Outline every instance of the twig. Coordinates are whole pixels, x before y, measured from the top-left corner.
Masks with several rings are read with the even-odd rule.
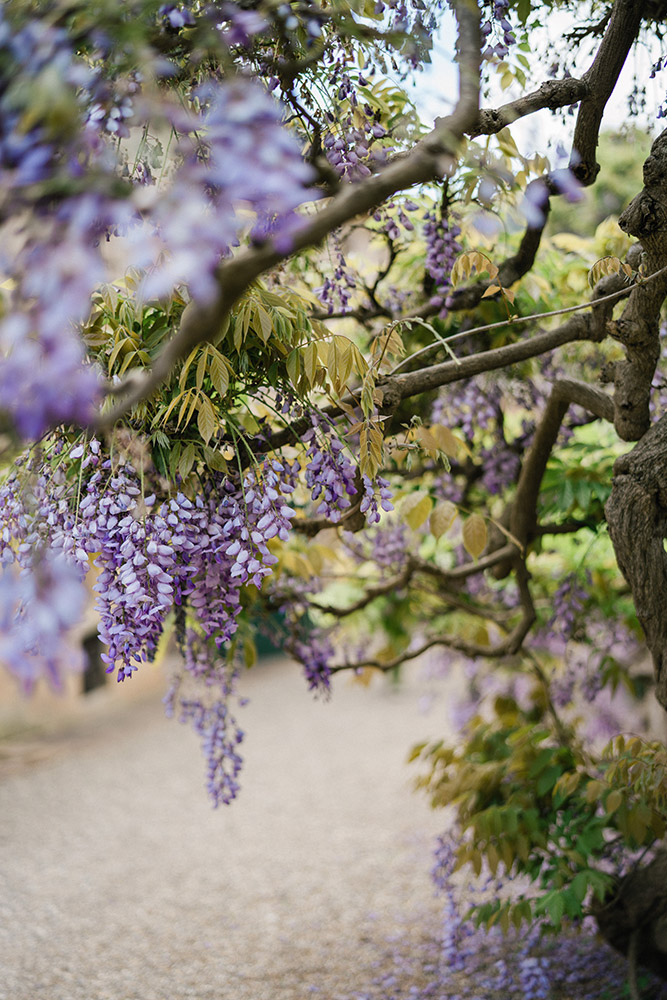
[[[604,303],[615,302],[628,297],[637,285],[633,285],[623,289],[577,305],[541,313],[518,317],[472,328],[453,335],[447,338],[449,344],[460,341],[474,335],[492,330],[508,327],[514,327],[539,320],[561,315],[569,314],[596,307]],[[440,346],[439,342],[428,345],[404,359],[392,370],[391,375],[395,374],[406,364]],[[667,267],[643,280],[642,284],[667,273]],[[402,321],[396,319],[397,323]]]

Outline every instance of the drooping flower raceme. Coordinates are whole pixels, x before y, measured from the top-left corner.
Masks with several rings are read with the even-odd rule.
[[[303,440],[309,444],[307,455],[310,460],[306,468],[306,484],[311,488],[313,501],[320,501],[315,512],[317,516],[324,516],[333,523],[340,521],[343,512],[351,506],[350,497],[357,494],[355,483],[356,469],[346,454],[339,438],[330,433],[332,429],[326,422],[317,421],[313,416],[314,426],[303,434]]]
[[[85,596],[78,570],[62,556],[46,550],[29,567],[19,571],[18,566],[0,566],[0,660],[17,679],[26,693],[30,693],[38,680],[45,677],[57,690],[63,685],[63,665],[67,664],[68,670],[80,670],[84,667],[81,645],[72,639],[71,630],[77,624],[83,611]]]
[[[427,247],[426,264],[426,269],[436,285],[431,300],[432,305],[441,309],[446,306],[446,294],[451,285],[450,278],[451,271],[456,259],[462,248],[457,239],[461,232],[460,227],[451,225],[447,217],[434,211],[426,212],[424,220],[424,235]]]
[[[98,82],[97,74],[74,58],[65,33],[41,22],[32,22],[16,32],[0,11],[0,212],[4,250],[0,259],[5,299],[0,329],[0,406],[24,438],[35,438],[60,421],[85,422],[91,418],[99,387],[96,371],[83,365],[84,350],[74,328],[89,312],[91,292],[104,273],[98,248],[101,234],[114,215],[114,199],[98,189],[107,166],[89,129],[79,127],[84,114],[84,93],[93,94]],[[81,182],[82,175],[93,166],[98,185],[88,191]],[[44,195],[45,189],[54,193],[49,200]]]

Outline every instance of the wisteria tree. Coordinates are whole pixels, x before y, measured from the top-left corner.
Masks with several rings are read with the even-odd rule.
[[[667,433],[661,353],[661,310],[667,291],[667,136],[636,130],[629,142],[645,144],[643,185],[623,211],[589,233],[569,231],[563,203],[581,204],[588,188],[614,168],[595,159],[605,109],[629,55],[642,46],[660,79],[663,4],[633,1],[482,0],[256,0],[162,4],[154,0],[7,0],[0,12],[1,317],[0,322],[0,658],[28,692],[43,677],[56,687],[81,657],[71,637],[92,566],[107,671],[124,681],[173,633],[183,664],[165,700],[170,711],[201,734],[214,804],[229,803],[238,792],[241,733],[233,710],[238,674],[254,661],[254,634],[267,629],[303,667],[309,688],[327,695],[333,673],[391,671],[425,653],[433,669],[458,675],[460,739],[455,747],[429,743],[414,750],[434,805],[454,804],[458,821],[440,853],[440,881],[460,867],[520,884],[476,903],[477,919],[488,926],[533,923],[556,930],[593,912],[604,936],[620,951],[662,976],[667,965],[665,855],[659,850],[667,818],[667,749],[636,733],[648,678],[634,669],[643,636],[653,657],[656,698],[667,709],[667,492]],[[437,33],[456,49],[457,93],[442,93],[441,116],[426,126],[411,100],[410,82],[429,61]],[[513,123],[548,108],[560,142],[524,150]],[[665,106],[649,107],[643,78],[637,79],[629,110],[662,118]]]

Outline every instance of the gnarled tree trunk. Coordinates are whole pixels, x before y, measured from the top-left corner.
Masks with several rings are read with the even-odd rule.
[[[603,937],[615,948],[624,954],[635,959],[638,964],[667,980],[667,851],[661,851],[651,863],[631,873],[621,881],[616,892],[603,903],[594,907],[594,914]]]
[[[615,462],[611,496],[604,509],[618,564],[631,589],[637,614],[653,658],[658,702],[667,710],[667,495],[667,413],[649,427],[649,400],[652,379],[659,355],[659,315],[667,290],[667,281],[661,277],[635,289],[620,319],[609,324],[610,333],[626,346],[626,359],[615,366],[614,423],[623,440],[638,440],[636,447]],[[623,879],[615,893],[595,910],[600,931],[611,945],[667,980],[667,851],[662,852],[651,862]],[[641,240],[644,273],[653,274],[667,265],[667,131],[655,141],[644,167],[644,188],[618,220],[622,229]]]
[[[667,709],[667,554],[663,546],[667,533],[667,417],[662,417],[649,429],[649,399],[652,380],[659,355],[659,324],[661,307],[667,293],[667,275],[635,288],[620,319],[609,324],[610,333],[626,347],[626,359],[615,366],[614,423],[623,440],[639,440],[635,448],[615,463],[611,495],[606,507],[607,522],[620,569],[631,588],[637,612],[653,657],[656,676],[656,697]],[[667,130],[654,142],[644,166],[644,188],[620,217],[619,223],[624,230],[641,240],[645,270],[651,275],[667,266]]]

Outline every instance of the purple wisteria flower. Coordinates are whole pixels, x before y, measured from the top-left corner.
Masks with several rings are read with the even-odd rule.
[[[295,641],[290,648],[293,653],[302,664],[305,677],[307,681],[309,690],[328,697],[331,691],[331,677],[330,662],[334,654],[334,649],[329,639],[323,634],[319,634],[315,631],[311,631],[304,641]]]
[[[462,248],[457,239],[461,232],[460,226],[452,225],[447,217],[434,211],[428,211],[424,218],[424,236],[427,248],[426,263],[426,270],[433,280],[435,285],[434,292],[431,298],[431,304],[446,313],[447,303],[446,298],[447,292],[451,285],[450,278],[451,271],[457,256],[461,252]]]
[[[153,232],[138,235],[134,256],[144,257],[143,265],[151,267],[144,286],[144,295],[154,298],[169,293],[178,282],[187,284],[193,297],[206,301],[214,296],[218,287],[214,275],[220,260],[236,246],[245,223],[238,208],[251,205],[256,219],[250,236],[256,240],[271,238],[281,247],[287,248],[302,222],[295,209],[316,196],[308,187],[314,176],[312,168],[304,162],[294,137],[281,125],[281,106],[261,87],[244,79],[220,84],[211,82],[200,88],[199,97],[204,109],[201,115],[185,114],[181,107],[159,109],[181,136],[179,151],[181,162],[169,189],[144,188],[137,193],[137,204],[152,222]]]
[[[381,517],[380,510],[388,512],[394,509],[391,501],[393,496],[388,480],[378,475],[373,481],[366,475],[362,475],[362,482],[364,489],[364,495],[361,501],[360,508],[361,513],[365,513],[369,524],[375,524],[379,522]]]
[[[194,628],[186,628],[184,640],[184,668],[176,675],[164,700],[166,714],[170,717],[177,716],[181,723],[189,723],[200,737],[207,766],[207,789],[214,807],[232,803],[239,791],[239,777],[243,762],[238,749],[245,736],[230,709],[230,702],[235,695],[238,669],[227,662],[220,654],[215,644],[205,639]]]
[[[45,679],[56,689],[61,689],[65,672],[83,670],[84,660],[81,646],[72,636],[72,629],[82,617],[86,595],[82,584],[80,572],[60,554],[47,549],[33,556],[31,568],[19,569],[17,564],[4,563],[0,568],[0,660],[16,678],[25,692],[29,694],[40,679]]]
[[[304,434],[302,440],[308,444],[306,473],[305,477],[306,485],[310,488],[313,501],[319,502],[314,514],[325,517],[333,523],[340,521],[343,512],[351,506],[350,497],[358,494],[355,483],[356,467],[345,453],[343,444],[335,434],[332,427],[313,414],[313,425]]]

